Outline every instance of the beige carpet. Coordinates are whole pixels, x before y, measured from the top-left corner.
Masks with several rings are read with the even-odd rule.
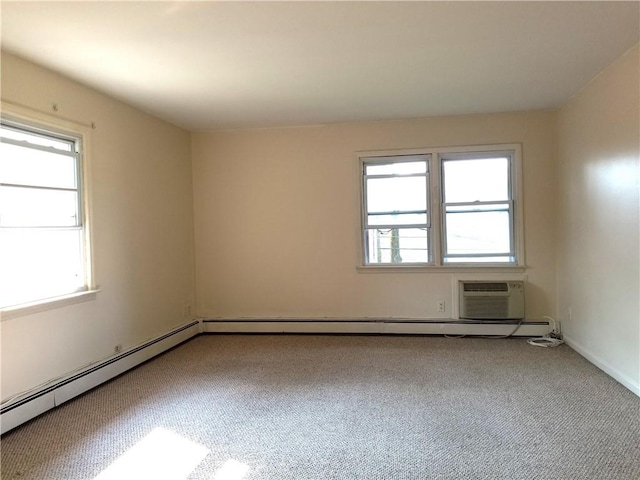
[[[124,375],[4,435],[1,442],[2,479],[64,479],[181,478],[217,480],[294,479],[640,479],[640,399],[564,345],[556,349],[533,348],[522,339],[491,340],[478,338],[322,336],[208,336],[198,337]]]

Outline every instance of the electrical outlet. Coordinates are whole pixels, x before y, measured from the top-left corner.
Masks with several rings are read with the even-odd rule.
[[[191,304],[186,304],[183,309],[183,316],[186,318],[191,318],[192,314],[192,309]]]
[[[439,300],[437,303],[437,311],[440,312],[445,312],[446,308],[446,302],[443,300]]]
[[[122,352],[122,346],[123,345],[119,344],[114,347],[114,353],[116,353],[117,354]]]

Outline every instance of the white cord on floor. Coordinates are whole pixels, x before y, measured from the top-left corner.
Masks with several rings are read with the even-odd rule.
[[[556,347],[564,343],[563,339],[559,339],[547,336],[537,338],[531,338],[527,340],[527,343],[533,346],[542,347]]]
[[[538,338],[531,338],[527,340],[527,343],[533,346],[548,348],[551,347],[556,347],[564,343],[561,332],[557,330],[557,323],[552,317],[546,316],[541,317],[547,319],[553,322],[553,326],[552,331],[548,334],[542,337]]]

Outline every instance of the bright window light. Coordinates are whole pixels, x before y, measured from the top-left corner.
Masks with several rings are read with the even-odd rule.
[[[429,211],[428,207],[429,183],[429,156],[423,155],[398,156],[362,158],[364,223],[365,264],[425,264],[429,262]]]
[[[16,123],[2,118],[0,137],[0,307],[11,307],[83,291],[88,289],[86,248],[87,236],[83,214],[83,192],[81,163],[81,138],[46,130],[40,127]]]
[[[362,265],[419,266],[453,266],[458,265],[484,267],[520,266],[523,262],[522,240],[523,236],[522,199],[520,172],[521,156],[518,144],[471,147],[445,147],[378,152],[363,152],[359,157],[361,177],[362,231]]]
[[[479,157],[472,153],[462,156],[457,154],[450,158],[445,155],[442,159],[444,221],[443,226],[443,263],[465,263],[474,262],[515,263],[514,220],[511,174],[511,156],[497,154],[486,157]]]
[[[509,200],[509,159],[504,157],[498,158],[474,159],[447,161],[443,162],[445,203],[501,201]]]

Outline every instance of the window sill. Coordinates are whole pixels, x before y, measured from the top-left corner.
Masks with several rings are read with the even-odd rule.
[[[491,273],[497,272],[522,273],[526,271],[527,267],[520,265],[492,265],[488,264],[478,265],[444,265],[440,266],[432,265],[411,265],[360,265],[355,268],[360,273],[457,273],[461,272],[468,273],[478,273],[482,272]]]
[[[0,310],[0,317],[2,321],[18,317],[29,315],[63,307],[74,304],[90,301],[95,299],[97,294],[101,290],[89,290],[65,295],[41,300],[33,302],[4,308]]]

